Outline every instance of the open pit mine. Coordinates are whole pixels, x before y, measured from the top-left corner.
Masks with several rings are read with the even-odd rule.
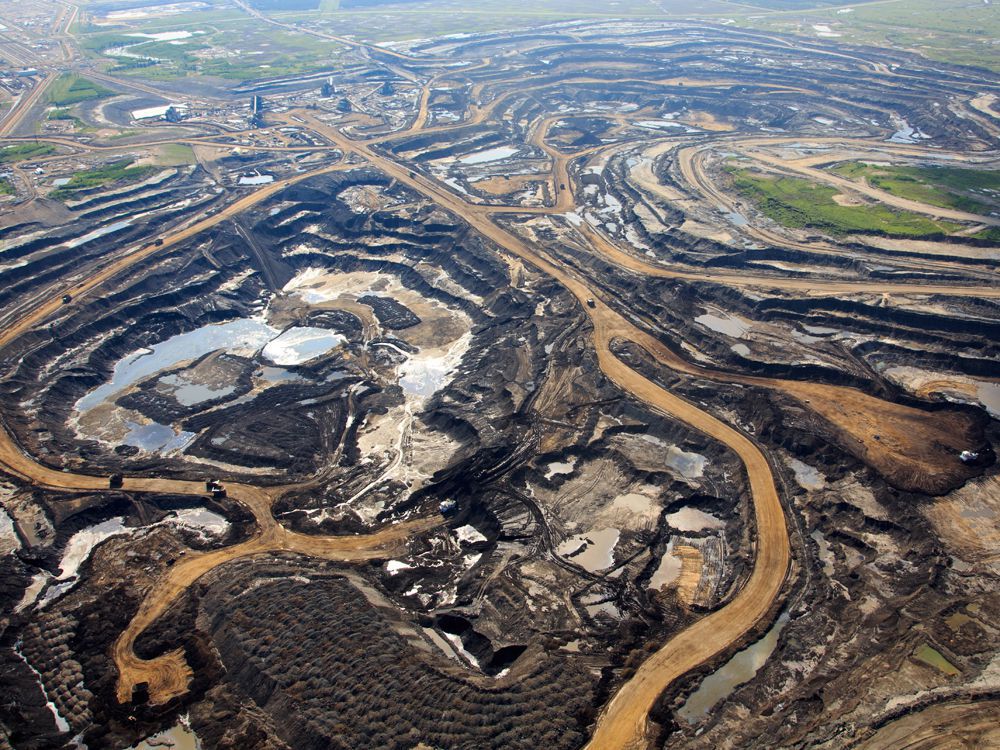
[[[12,191],[0,202],[0,670],[0,748],[529,749],[990,747],[1000,742],[1000,486],[993,449],[1000,437],[1000,119],[997,76],[908,54],[702,23],[588,21],[377,46],[344,39],[345,57],[331,76],[262,79],[227,87],[204,81],[171,113],[181,82],[101,75],[110,98],[74,106],[83,128],[35,131],[46,98],[24,93],[0,120],[0,148]],[[38,88],[80,59],[65,25],[65,60],[41,59]]]

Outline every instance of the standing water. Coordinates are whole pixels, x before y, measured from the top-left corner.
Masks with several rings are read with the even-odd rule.
[[[788,613],[783,613],[763,638],[736,654],[722,667],[704,679],[698,689],[691,694],[678,712],[679,716],[689,723],[695,723],[702,719],[714,706],[731,694],[734,689],[753,678],[773,652],[776,646],[781,632],[789,620]]]

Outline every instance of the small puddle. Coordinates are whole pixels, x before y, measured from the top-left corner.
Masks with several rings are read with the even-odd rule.
[[[914,659],[935,669],[950,677],[958,676],[961,672],[952,664],[938,651],[925,642],[913,652]]]
[[[978,399],[990,415],[996,419],[1000,419],[1000,384],[996,383],[979,381],[977,388],[977,395]]]
[[[453,530],[456,537],[460,542],[469,544],[481,542],[485,542],[488,539],[472,525],[464,525]]]
[[[517,153],[519,149],[516,147],[504,146],[473,153],[458,160],[463,164],[472,165],[497,161],[509,158]]]
[[[160,42],[167,41],[173,41],[187,39],[193,36],[192,32],[184,30],[182,31],[169,31],[153,33],[132,33],[126,34],[126,36],[142,38]]]
[[[166,518],[164,523],[170,523],[197,531],[204,537],[224,535],[231,525],[224,516],[204,508],[184,508],[174,511],[174,517]]]
[[[724,521],[713,515],[692,507],[684,507],[673,513],[668,514],[665,519],[670,526],[682,532],[697,532],[709,529],[718,529],[726,527]]]
[[[0,505],[0,556],[7,555],[21,548],[20,540],[15,530],[13,520],[4,507]]]
[[[703,455],[692,452],[686,452],[675,446],[670,446],[667,452],[667,457],[665,462],[668,467],[678,472],[686,479],[694,479],[702,476],[707,459]]]
[[[557,553],[579,565],[589,572],[598,572],[610,568],[614,563],[614,549],[620,537],[620,530],[612,528],[594,530],[568,538],[557,547]]]
[[[253,186],[273,183],[275,176],[263,174],[257,174],[255,175],[243,175],[238,180],[238,185],[245,186]]]
[[[750,330],[751,326],[750,322],[738,317],[726,314],[718,315],[706,313],[694,318],[696,322],[718,333],[735,338],[741,338]]]
[[[224,386],[220,388],[214,388],[208,385],[187,380],[183,375],[173,374],[162,378],[159,382],[165,385],[173,387],[172,396],[180,404],[184,406],[191,406],[230,395],[235,392],[236,386]]]
[[[825,576],[832,578],[835,572],[835,556],[829,543],[822,532],[818,530],[814,530],[809,536],[817,543],[818,549],[818,555],[823,567]]]
[[[262,352],[263,356],[276,365],[291,366],[302,364],[324,355],[345,342],[345,337],[330,329],[307,327],[293,327],[286,330],[265,345]]]
[[[183,450],[193,441],[196,435],[186,431],[175,431],[172,427],[153,422],[141,425],[131,421],[126,421],[129,431],[122,439],[122,443],[149,452],[155,452],[165,455]]]
[[[826,479],[817,469],[794,458],[788,458],[787,463],[794,473],[797,483],[806,490],[818,490],[823,489],[826,485]]]
[[[680,574],[682,567],[682,560],[673,554],[673,540],[671,540],[668,545],[664,553],[656,570],[651,577],[648,586],[649,589],[658,590],[675,582]]]
[[[690,695],[684,704],[678,711],[678,715],[689,723],[695,723],[702,719],[716,705],[731,694],[735,688],[751,680],[758,672],[775,649],[781,632],[789,620],[787,613],[782,613],[776,622],[763,638],[735,655],[722,667],[704,679],[698,689]]]
[[[546,468],[545,479],[549,480],[558,475],[567,475],[571,474],[576,464],[576,457],[571,457],[566,461],[558,461],[550,463]]]
[[[638,126],[648,129],[685,128],[683,124],[670,120],[645,120],[634,123]]]
[[[118,221],[104,227],[99,228],[79,237],[64,243],[67,248],[76,248],[91,241],[126,228],[131,226],[131,222],[127,220]]]
[[[613,619],[618,620],[622,619],[622,613],[613,601],[605,601],[588,604],[586,598],[582,602],[589,616],[594,617],[600,614],[606,615]]]
[[[151,736],[133,746],[128,750],[162,750],[167,747],[176,750],[201,750],[202,746],[199,739],[190,726],[189,716],[182,716],[177,724],[169,729]]]
[[[259,373],[259,377],[267,383],[274,384],[303,381],[302,377],[295,373],[283,368],[270,366],[263,366]]]
[[[15,606],[14,611],[19,612],[33,605],[46,585],[51,579],[51,574],[45,571],[38,571],[33,577],[25,591],[20,602]]]

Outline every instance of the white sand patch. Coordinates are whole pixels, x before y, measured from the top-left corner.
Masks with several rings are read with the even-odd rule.
[[[453,530],[453,532],[460,542],[465,543],[474,543],[487,541],[487,537],[480,532],[473,525],[464,525]]]
[[[470,345],[472,337],[470,333],[466,333],[447,347],[422,349],[416,354],[409,357],[398,369],[399,383],[407,394],[423,399],[431,396],[447,384]]]

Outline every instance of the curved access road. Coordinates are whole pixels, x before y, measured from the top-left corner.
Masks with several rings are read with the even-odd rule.
[[[647,717],[655,701],[676,678],[712,658],[742,638],[768,615],[784,582],[790,559],[790,544],[783,511],[771,469],[765,456],[748,437],[636,372],[611,353],[613,340],[626,340],[648,346],[651,338],[599,299],[583,279],[532,248],[526,242],[489,220],[489,207],[470,205],[434,182],[344,136],[314,119],[312,125],[344,148],[368,158],[379,169],[468,221],[475,229],[507,251],[557,280],[581,302],[593,325],[592,339],[602,372],[623,391],[648,404],[655,411],[681,421],[728,446],[741,458],[746,468],[751,489],[757,534],[755,568],[745,586],[726,606],[679,633],[650,658],[607,706],[599,721],[589,748],[607,750],[644,747],[647,739]]]
[[[834,173],[797,163],[793,160],[784,160],[757,150],[751,150],[737,146],[737,150],[752,159],[779,169],[796,173],[813,182],[822,182],[839,189],[859,193],[880,202],[902,210],[930,216],[934,218],[996,226],[1000,226],[1000,218],[936,206],[915,200],[903,198],[860,181],[850,180]]]
[[[306,112],[298,113],[313,129],[344,150],[362,157],[382,171],[460,217],[501,248],[554,278],[579,300],[593,324],[592,338],[602,372],[614,383],[662,414],[682,421],[731,448],[745,464],[752,496],[756,530],[755,568],[741,591],[725,606],[681,632],[650,657],[607,706],[598,723],[589,748],[641,748],[646,742],[648,712],[664,689],[680,676],[713,658],[742,639],[769,616],[783,584],[790,559],[790,542],[773,474],[764,454],[748,437],[641,375],[612,354],[614,341],[631,341],[677,371],[704,374],[679,358],[600,299],[587,279],[491,220],[495,207],[470,204],[444,186],[373,150],[367,142],[352,141]],[[247,485],[230,485],[231,496],[251,509],[259,525],[254,537],[240,545],[207,553],[186,553],[149,592],[135,617],[112,649],[120,674],[117,692],[120,700],[129,700],[136,683],[149,683],[151,702],[162,703],[186,691],[191,674],[180,649],[151,660],[140,660],[134,653],[135,639],[179,598],[189,585],[210,570],[233,559],[283,550],[338,560],[357,560],[388,556],[414,534],[424,533],[440,522],[435,518],[402,523],[362,537],[311,537],[290,532],[275,521],[270,510],[278,489],[267,491]],[[104,489],[102,478],[63,473],[41,466],[22,454],[7,432],[0,435],[0,459],[16,473],[43,486],[80,490]],[[225,220],[294,183],[321,174],[355,166],[338,164],[279,181],[243,198],[219,213],[166,236],[161,246],[170,246]],[[67,291],[75,296],[86,293],[122,269],[154,253],[160,246],[147,245],[123,256]],[[130,479],[124,483],[128,490],[200,493],[204,487],[194,482]],[[781,288],[789,281],[833,291],[869,291],[869,286],[852,282],[829,282],[761,277],[748,283]],[[62,306],[58,300],[50,300],[0,334],[1,347]],[[678,271],[677,278],[731,283],[729,279],[699,272]],[[897,285],[908,293],[929,293],[930,286]],[[942,286],[942,293],[969,294],[971,288]],[[568,159],[553,169],[554,178],[567,173]],[[827,393],[821,390],[802,395],[822,399]],[[541,143],[547,126],[535,131]],[[478,111],[485,117],[492,105]]]
[[[272,498],[280,494],[280,490],[273,493],[245,485],[226,485],[231,495],[252,507],[262,508],[254,514],[262,527],[254,537],[244,543],[204,553],[188,553],[176,562],[146,595],[130,623],[114,643],[112,653],[119,675],[116,691],[120,703],[130,702],[136,685],[147,683],[150,704],[160,705],[187,692],[192,675],[182,647],[148,660],[136,656],[134,648],[135,640],[174,604],[191,585],[209,571],[234,560],[278,552],[287,552],[339,562],[357,562],[374,559],[386,559],[403,551],[407,540],[441,525],[441,518],[427,517],[399,523],[366,535],[325,537],[306,535],[287,530],[275,520],[270,510]]]
[[[725,606],[677,634],[645,662],[604,709],[588,748],[592,750],[631,750],[645,747],[648,739],[648,715],[656,700],[674,680],[732,647],[766,619],[772,611],[784,581],[790,559],[790,544],[783,511],[770,465],[761,450],[748,437],[641,375],[616,357],[610,348],[615,340],[632,342],[675,371],[732,382],[742,382],[783,390],[855,438],[870,451],[880,454],[871,460],[889,463],[907,458],[914,439],[906,436],[927,421],[919,410],[882,401],[851,388],[729,375],[697,368],[676,355],[601,300],[585,278],[492,221],[493,207],[471,204],[438,183],[346,136],[305,113],[313,130],[372,163],[377,168],[463,219],[495,244],[558,281],[579,300],[594,326],[592,337],[601,370],[614,383],[655,410],[683,422],[730,447],[741,459],[746,469],[752,495],[756,531],[755,568],[743,588]],[[689,279],[808,290],[819,286],[823,291],[925,294],[932,293],[1000,297],[997,287],[824,281],[769,278],[749,279],[736,275],[664,270],[663,274]],[[633,257],[619,251],[623,261],[632,262]]]
[[[286,488],[263,489],[239,483],[226,485],[230,496],[253,513],[258,531],[247,542],[207,553],[187,553],[150,589],[129,625],[116,641],[112,653],[120,674],[116,693],[122,703],[131,699],[135,685],[148,682],[150,703],[162,704],[186,692],[192,674],[180,649],[146,661],[135,655],[134,643],[144,630],[164,613],[192,583],[211,569],[232,560],[265,553],[289,552],[338,561],[360,561],[391,556],[409,539],[441,524],[439,517],[421,518],[393,525],[368,535],[326,537],[305,535],[287,530],[274,519],[271,509],[274,501]],[[143,245],[64,291],[76,298],[89,292],[119,272],[154,253],[189,238],[236,215],[290,185],[312,177],[356,166],[336,164],[291,177],[261,188],[213,215],[164,237],[161,245]],[[34,461],[19,448],[5,424],[0,433],[0,464],[4,470],[37,486],[63,491],[99,491],[108,489],[108,478],[60,471]],[[125,478],[122,490],[193,495],[205,493],[204,483],[184,480]],[[0,335],[0,349],[7,345],[64,306],[57,295],[6,327]]]
[[[337,163],[277,181],[255,191],[234,202],[217,213],[164,236],[158,245],[151,243],[138,247],[84,280],[60,290],[60,294],[69,294],[75,299],[99,286],[122,270],[163,249],[184,241],[233,217],[290,186],[320,175],[354,168],[358,165]],[[0,350],[38,323],[64,307],[59,296],[55,296],[42,303],[0,332]],[[0,435],[0,441],[8,440],[9,436]]]

